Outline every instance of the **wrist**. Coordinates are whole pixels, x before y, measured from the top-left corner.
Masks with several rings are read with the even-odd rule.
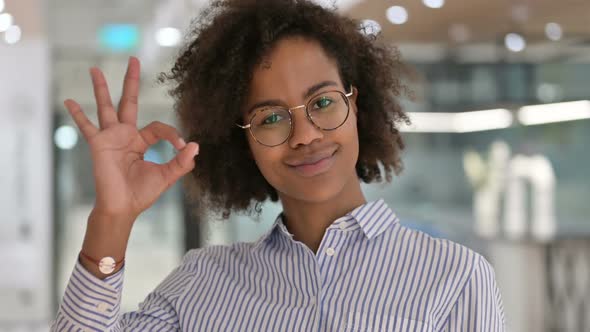
[[[128,220],[108,218],[103,215],[91,213],[88,222],[85,236],[81,252],[90,257],[99,260],[104,257],[112,257],[117,262],[124,258],[131,232],[131,228],[132,222],[128,222]]]
[[[83,258],[91,263],[95,264],[97,269],[101,273],[105,276],[109,275],[120,269],[124,263],[125,259],[124,256],[121,260],[117,261],[111,256],[106,256],[99,259],[90,256],[86,254],[81,250],[79,254],[81,259]]]
[[[89,217],[89,222],[95,222],[112,225],[118,225],[119,229],[122,226],[126,226],[129,228],[131,227],[138,216],[134,215],[130,213],[116,213],[118,214],[109,213],[99,208],[95,207],[91,210]]]

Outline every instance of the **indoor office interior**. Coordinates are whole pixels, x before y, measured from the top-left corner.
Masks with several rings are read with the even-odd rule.
[[[361,184],[368,202],[382,197],[405,226],[460,243],[482,254],[492,264],[503,300],[508,327],[515,332],[590,332],[590,63],[590,2],[585,0],[505,0],[337,0],[337,10],[358,20],[360,33],[397,47],[403,61],[413,69],[406,82],[410,92],[399,99],[413,123],[400,127],[406,146],[402,155],[404,170],[389,182]],[[0,210],[0,331],[48,331],[81,248],[88,217],[95,201],[91,154],[84,139],[62,103],[69,98],[76,100],[95,124],[97,120],[89,68],[95,65],[104,71],[114,102],[119,98],[129,55],[136,56],[142,65],[138,126],[158,121],[177,126],[172,101],[165,86],[157,83],[157,75],[170,69],[192,20],[207,6],[208,0],[130,0],[110,1],[36,0],[0,0]],[[279,203],[265,202],[259,218],[234,213],[226,222],[220,216],[200,208],[198,214],[190,214],[196,205],[187,198],[179,181],[136,220],[127,251],[122,311],[131,311],[179,264],[187,250],[213,245],[255,241],[268,230],[281,208]],[[161,140],[147,152],[144,159],[163,164],[177,153],[170,143]],[[333,1],[316,0],[329,7]]]

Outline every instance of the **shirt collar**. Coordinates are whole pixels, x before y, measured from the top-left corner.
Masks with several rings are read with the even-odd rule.
[[[345,232],[355,230],[360,228],[369,241],[379,235],[399,220],[393,211],[388,206],[382,198],[375,201],[368,202],[354,209],[342,217],[335,220],[327,229],[338,229]],[[259,238],[254,244],[255,249],[268,240],[275,233],[284,235],[291,238],[294,236],[288,230],[283,221],[283,211],[276,218],[270,229]]]

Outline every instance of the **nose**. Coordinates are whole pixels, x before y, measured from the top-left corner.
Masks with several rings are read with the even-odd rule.
[[[314,140],[318,139],[322,139],[324,136],[324,132],[313,124],[307,116],[305,109],[302,107],[291,110],[293,123],[292,124],[292,134],[289,140],[289,144],[291,148],[295,149],[300,145],[307,145],[311,144]]]

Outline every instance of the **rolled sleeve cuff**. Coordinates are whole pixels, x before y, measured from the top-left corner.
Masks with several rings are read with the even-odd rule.
[[[117,319],[119,313],[125,265],[116,273],[102,280],[96,277],[86,270],[77,258],[74,269],[67,286],[64,295],[58,314],[58,318],[65,318],[70,324],[74,324],[85,330],[98,331],[104,331],[113,326]]]

